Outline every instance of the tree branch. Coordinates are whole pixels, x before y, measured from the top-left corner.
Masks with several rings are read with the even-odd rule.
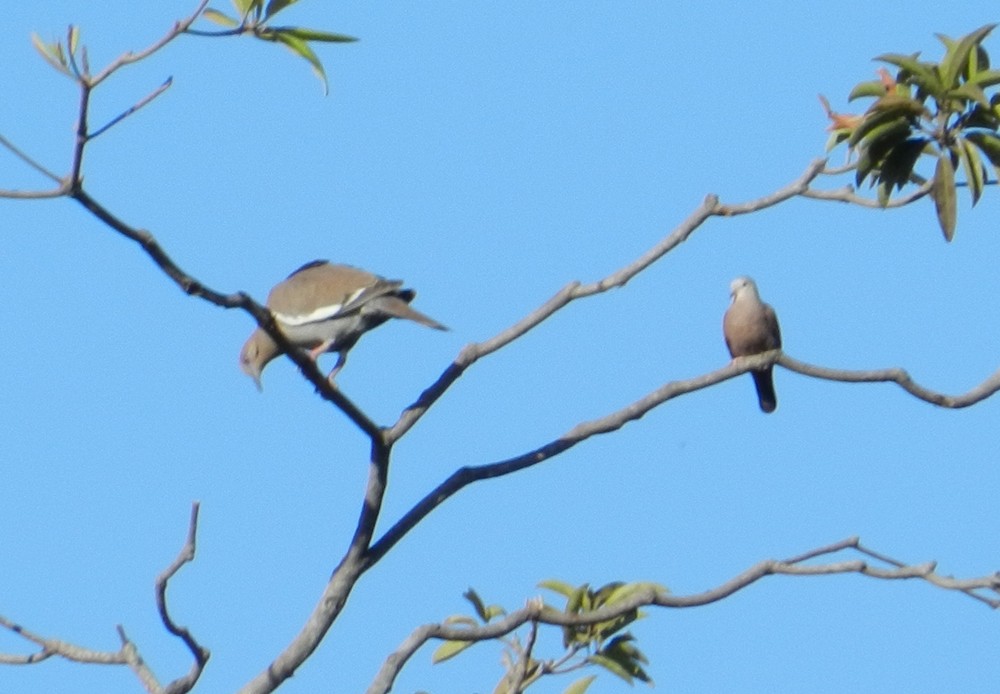
[[[98,664],[124,664],[128,661],[122,650],[115,652],[91,650],[62,641],[41,636],[0,615],[0,627],[5,629],[40,647],[38,652],[26,655],[0,654],[0,663],[16,665],[37,663],[54,656],[58,656],[74,662]]]
[[[770,364],[777,364],[797,373],[825,380],[845,382],[894,382],[917,398],[942,407],[955,408],[968,407],[993,395],[1000,389],[1000,369],[966,394],[953,396],[935,392],[915,382],[904,369],[896,368],[856,371],[826,368],[799,361],[778,350],[735,359],[726,366],[694,378],[669,382],[626,406],[602,417],[578,424],[560,437],[523,454],[497,462],[459,468],[412,507],[372,546],[367,558],[369,565],[376,563],[415,526],[445,501],[469,484],[514,473],[553,458],[592,436],[616,431],[628,423],[639,419],[653,409],[678,396],[706,388]]]
[[[56,189],[60,191],[60,195],[65,194],[63,183],[62,179],[54,173],[32,158],[6,138],[0,134],[0,144],[19,158],[29,166],[56,183],[60,184],[60,188]],[[15,191],[2,191],[0,196],[5,197],[15,197]]]
[[[148,104],[167,90],[172,84],[172,77],[168,77],[163,83],[136,103],[101,127],[87,134],[88,141],[96,138],[129,116],[133,114]]]
[[[186,628],[178,626],[169,615],[166,600],[166,590],[169,582],[182,566],[194,559],[199,505],[196,501],[192,507],[190,523],[186,542],[175,560],[156,578],[156,603],[161,620],[168,631],[182,639],[194,655],[195,663],[187,675],[172,682],[166,687],[162,687],[132,641],[128,638],[122,625],[116,627],[121,645],[117,652],[99,651],[84,648],[55,639],[46,638],[32,632],[0,615],[0,626],[41,647],[38,652],[26,655],[0,654],[0,664],[33,664],[55,656],[84,664],[126,665],[134,672],[146,690],[152,694],[182,694],[191,690],[196,683],[210,655],[209,651],[201,647]]]
[[[338,388],[333,387],[305,351],[291,345],[274,323],[269,311],[244,292],[224,294],[210,288],[181,269],[166,252],[151,233],[142,229],[133,228],[115,216],[81,188],[72,192],[72,196],[92,214],[115,231],[138,244],[157,266],[187,294],[198,297],[222,308],[245,310],[274,339],[290,360],[294,362],[306,379],[313,384],[320,396],[340,409],[357,426],[373,440],[382,438],[381,428],[376,424]]]
[[[934,391],[915,382],[904,368],[889,368],[869,370],[843,370],[814,365],[799,361],[783,353],[775,362],[796,373],[826,380],[855,383],[893,382],[915,397],[928,403],[951,409],[959,409],[971,406],[995,394],[1000,388],[1000,370],[996,371],[981,383],[962,395],[948,395]]]
[[[364,560],[380,513],[385,495],[391,447],[383,442],[381,438],[374,438],[372,445],[369,475],[357,526],[347,551],[333,572],[320,600],[313,610],[300,632],[265,669],[240,689],[240,694],[262,694],[273,692],[299,668],[316,650],[345,605],[350,594],[360,577],[368,567]]]
[[[199,4],[191,14],[184,18],[175,22],[173,26],[163,37],[146,48],[138,52],[128,51],[120,56],[94,77],[88,79],[91,87],[95,87],[124,66],[143,60],[164,47],[186,31],[208,5],[209,0],[200,0]]]
[[[469,367],[481,358],[498,350],[529,332],[572,301],[602,293],[614,288],[623,287],[627,282],[685,241],[711,216],[729,217],[765,209],[801,194],[809,188],[809,184],[824,170],[826,159],[821,158],[812,161],[802,174],[786,186],[773,193],[745,203],[730,205],[721,204],[716,195],[707,195],[702,204],[669,234],[629,264],[599,280],[588,284],[570,282],[539,307],[513,325],[488,340],[466,346],[435,382],[404,410],[387,434],[389,441],[396,441],[407,432]]]
[[[891,199],[884,204],[876,199],[867,198],[856,194],[853,187],[849,185],[838,189],[826,190],[819,190],[810,188],[802,192],[803,197],[817,200],[836,201],[854,204],[867,208],[878,209],[891,209],[905,206],[929,194],[934,181],[927,181],[910,193],[904,196]]]
[[[195,658],[192,667],[188,674],[171,682],[164,691],[170,694],[179,694],[190,691],[198,680],[210,656],[210,651],[200,645],[187,628],[178,626],[170,616],[167,608],[166,591],[170,580],[185,564],[193,561],[195,557],[197,529],[200,506],[199,502],[194,502],[192,506],[188,534],[184,545],[176,558],[156,579],[156,604],[162,622],[167,631],[181,639]]]
[[[764,560],[715,588],[699,593],[683,596],[669,594],[650,586],[611,606],[584,613],[567,613],[546,605],[540,600],[529,600],[525,607],[489,624],[473,627],[445,623],[424,625],[414,630],[393,653],[388,656],[368,689],[368,694],[384,694],[390,691],[396,678],[412,655],[429,640],[485,641],[503,637],[527,623],[544,624],[555,626],[582,626],[608,621],[645,606],[656,606],[668,608],[690,608],[717,602],[751,585],[762,578],[773,575],[809,576],[853,573],[882,580],[920,579],[944,589],[962,592],[995,608],[1000,606],[1000,598],[983,596],[975,591],[986,591],[1000,597],[1000,572],[978,578],[958,580],[936,574],[934,561],[918,565],[908,565],[886,557],[861,545],[858,537],[852,537],[786,560]],[[809,560],[851,549],[880,562],[888,563],[892,568],[873,566],[863,560],[851,560],[822,564],[805,564]]]

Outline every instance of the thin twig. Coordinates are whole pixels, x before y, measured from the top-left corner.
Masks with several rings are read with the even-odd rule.
[[[0,627],[7,630],[40,647],[38,652],[27,655],[0,654],[0,663],[9,664],[31,664],[43,661],[53,656],[58,656],[71,661],[82,663],[114,665],[126,664],[127,659],[123,652],[98,651],[85,648],[56,639],[44,637],[0,615]]]
[[[125,658],[125,662],[137,677],[142,685],[149,694],[164,694],[164,690],[160,685],[155,675],[139,653],[137,648],[127,635],[122,625],[118,625],[117,630],[122,647],[121,651]]]
[[[532,620],[525,646],[522,650],[517,666],[517,670],[515,678],[511,685],[510,694],[521,694],[527,677],[531,660],[531,655],[537,638],[537,634],[539,625],[537,621]]]
[[[198,680],[210,656],[210,651],[200,645],[187,628],[177,624],[170,615],[167,605],[166,593],[169,582],[184,565],[193,561],[195,557],[198,520],[200,505],[197,501],[192,504],[188,533],[185,542],[174,561],[156,578],[156,604],[161,621],[168,632],[181,639],[192,654],[194,659],[191,670],[183,677],[175,680],[168,685],[165,691],[172,693],[189,692]]]
[[[0,137],[0,145],[7,149],[29,166],[48,178],[62,186],[63,180],[57,175],[32,158],[1,134]],[[3,195],[3,197],[15,197],[12,195]]]
[[[926,196],[930,192],[933,181],[924,183],[907,195],[890,199],[884,204],[876,199],[869,198],[856,194],[852,186],[845,186],[839,189],[825,190],[819,190],[810,188],[802,192],[802,197],[819,200],[830,201],[836,201],[853,204],[872,209],[891,209],[903,207]]]
[[[142,60],[161,49],[186,31],[197,19],[208,4],[209,0],[200,0],[199,4],[191,14],[175,23],[171,29],[160,39],[141,51],[124,53],[88,81],[91,87],[95,87],[121,68]]]
[[[103,126],[88,134],[87,139],[91,141],[112,127],[148,104],[168,89],[172,84],[172,77],[168,77],[163,83],[149,94],[141,99],[135,104],[125,111],[114,118]]]
[[[1000,390],[1000,370],[996,371],[982,382],[965,393],[957,395],[949,395],[932,390],[915,382],[904,368],[891,368],[868,370],[850,370],[836,369],[809,364],[795,359],[785,354],[781,354],[776,363],[797,373],[825,380],[853,383],[866,383],[893,382],[915,397],[931,404],[950,409],[959,409],[969,407],[990,397]]]

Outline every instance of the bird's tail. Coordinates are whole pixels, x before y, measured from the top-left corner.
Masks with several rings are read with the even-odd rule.
[[[763,412],[768,413],[775,411],[777,404],[776,393],[774,387],[772,369],[770,367],[765,370],[752,372],[752,374],[757,392],[760,408]]]
[[[380,311],[390,316],[397,318],[407,319],[438,330],[448,331],[447,327],[424,314],[410,307],[408,303],[403,299],[399,297],[391,295],[386,295],[369,302]]]

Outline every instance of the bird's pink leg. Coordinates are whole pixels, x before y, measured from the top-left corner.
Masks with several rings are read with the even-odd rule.
[[[327,380],[332,387],[336,388],[335,377],[346,363],[346,353],[342,352],[338,354],[338,359],[334,367],[327,376]]]

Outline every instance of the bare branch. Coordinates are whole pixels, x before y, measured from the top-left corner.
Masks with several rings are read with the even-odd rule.
[[[122,625],[118,625],[117,629],[122,646],[122,652],[126,659],[126,663],[135,674],[149,694],[163,694],[164,690],[153,673],[139,653],[136,647],[126,634]]]
[[[48,178],[61,185],[59,190],[62,190],[63,180],[54,173],[32,158],[2,135],[0,135],[0,145],[7,149],[23,161],[29,166]],[[3,194],[3,197],[16,197],[13,195]],[[63,190],[60,194],[64,194]]]
[[[79,190],[82,185],[81,174],[85,149],[88,142],[87,132],[88,128],[89,102],[92,87],[87,81],[80,79],[78,83],[80,94],[76,129],[76,133],[71,161],[71,171],[67,181],[73,191]]]
[[[783,353],[775,362],[797,373],[826,380],[857,383],[893,382],[915,397],[932,404],[947,408],[958,409],[971,406],[995,394],[1000,388],[1000,370],[995,372],[981,383],[964,394],[952,396],[936,392],[915,382],[904,368],[891,368],[859,371],[834,369],[810,364],[796,360]]]
[[[723,206],[715,195],[708,195],[700,206],[669,234],[628,265],[591,284],[569,283],[543,304],[518,322],[488,340],[466,346],[436,381],[402,412],[398,420],[388,432],[388,442],[396,441],[406,433],[468,368],[481,358],[498,350],[527,333],[574,300],[598,294],[622,286],[686,240],[711,216],[733,216],[765,209],[801,194],[809,188],[809,184],[824,170],[826,159],[815,159],[798,178],[776,192],[746,203]]]
[[[209,0],[201,0],[193,12],[185,18],[177,21],[173,26],[163,37],[146,48],[138,52],[127,52],[120,56],[94,77],[88,80],[91,87],[95,87],[115,72],[125,66],[142,60],[161,49],[186,31],[200,15],[208,4]]]
[[[533,620],[530,623],[530,628],[525,645],[519,654],[519,658],[516,668],[515,678],[510,687],[509,691],[513,694],[521,694],[527,677],[529,673],[529,668],[532,658],[531,656],[537,637],[539,623]]]
[[[368,567],[364,561],[384,499],[391,449],[379,437],[373,438],[368,480],[357,526],[348,549],[333,573],[319,601],[299,633],[267,667],[239,690],[241,694],[262,694],[273,692],[299,668],[318,648],[330,627],[338,617],[357,581]]]
[[[27,191],[0,189],[0,198],[5,199],[23,199],[27,200],[48,199],[62,197],[66,196],[70,190],[70,186],[61,186],[58,188],[49,190],[37,191]]]
[[[582,613],[567,613],[545,605],[541,600],[529,600],[524,608],[507,615],[501,620],[474,627],[449,624],[429,624],[416,628],[394,652],[387,657],[368,689],[368,694],[384,694],[390,691],[397,676],[411,656],[429,640],[483,641],[503,637],[527,623],[560,626],[582,626],[610,620],[645,606],[684,608],[700,606],[721,600],[770,575],[810,576],[854,573],[881,580],[920,579],[945,589],[963,592],[995,608],[1000,605],[1000,599],[986,597],[973,591],[982,589],[1000,597],[1000,574],[992,574],[978,578],[958,580],[936,574],[934,561],[919,565],[907,565],[887,558],[861,546],[857,536],[804,553],[787,561],[765,560],[711,590],[685,596],[677,596],[663,592],[651,586],[610,607]],[[803,563],[808,560],[852,549],[889,564],[892,568],[874,567],[862,560],[850,560],[817,565]]]
[[[854,204],[873,209],[889,209],[902,207],[924,197],[930,192],[932,181],[922,184],[912,192],[904,196],[891,199],[884,204],[879,201],[856,194],[853,187],[848,185],[838,189],[828,190],[819,190],[810,188],[802,192],[802,196],[811,199],[842,202]]]
[[[35,664],[55,655],[74,662],[94,664],[118,665],[127,663],[127,658],[123,650],[115,652],[93,650],[74,645],[60,640],[43,637],[0,615],[0,628],[6,629],[41,648],[38,652],[27,655],[0,654],[0,663],[9,664]]]
[[[0,626],[41,647],[38,652],[27,655],[0,654],[0,664],[31,664],[56,656],[80,663],[114,665],[127,665],[136,675],[146,690],[152,694],[180,694],[191,691],[197,681],[210,655],[208,650],[201,647],[186,628],[178,626],[169,615],[166,602],[166,589],[171,578],[187,563],[194,559],[199,505],[196,501],[192,507],[191,518],[186,542],[176,559],[156,578],[156,601],[161,620],[168,631],[182,639],[194,655],[195,663],[187,676],[176,680],[166,687],[161,687],[156,677],[139,653],[135,645],[128,637],[122,625],[117,626],[121,648],[116,652],[103,652],[84,648],[55,639],[49,639],[36,634],[0,615]]]
[[[177,625],[169,614],[166,597],[166,592],[169,582],[180,569],[195,558],[198,517],[200,508],[199,502],[194,502],[192,506],[188,534],[184,545],[175,559],[156,579],[156,602],[161,621],[169,632],[182,640],[194,657],[194,662],[188,674],[181,678],[175,680],[166,687],[165,692],[178,693],[190,691],[198,680],[210,656],[210,651],[200,645],[187,628]]]
[[[955,408],[967,407],[988,398],[1000,390],[1000,371],[996,372],[966,394],[954,396],[938,393],[916,383],[905,370],[897,368],[860,371],[841,370],[812,365],[796,360],[779,350],[732,360],[726,367],[693,378],[669,382],[628,405],[605,416],[578,424],[560,437],[528,452],[502,461],[476,466],[469,466],[458,469],[416,504],[373,545],[368,555],[368,563],[375,564],[410,530],[443,502],[469,484],[510,474],[538,464],[562,453],[590,437],[615,431],[632,421],[638,420],[651,410],[680,395],[705,388],[769,364],[779,364],[792,371],[820,379],[845,382],[894,382],[919,399],[942,407]]]
[[[87,139],[91,141],[112,127],[129,116],[133,114],[145,106],[167,90],[172,84],[172,77],[168,77],[162,84],[125,111],[114,118],[103,126],[88,134]]]

